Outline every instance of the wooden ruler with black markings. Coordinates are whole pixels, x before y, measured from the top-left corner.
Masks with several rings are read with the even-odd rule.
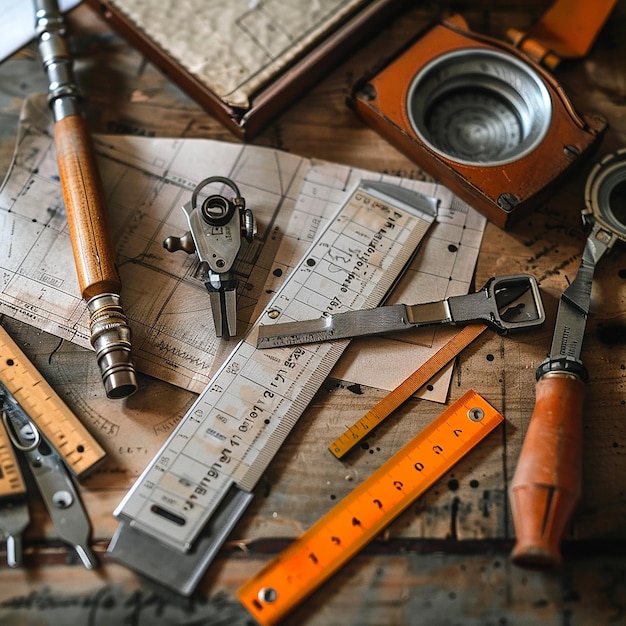
[[[4,329],[0,326],[0,391],[4,390],[6,396],[5,402],[14,400],[33,422],[49,444],[53,446],[76,477],[81,478],[104,458],[105,452],[88,430],[57,394]]]

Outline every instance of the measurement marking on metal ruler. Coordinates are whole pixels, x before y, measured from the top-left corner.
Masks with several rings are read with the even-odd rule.
[[[408,263],[436,215],[436,200],[386,183],[362,182],[332,219],[270,303],[263,315],[224,363],[159,452],[114,512],[120,523],[109,547],[109,556],[184,594],[189,594],[251,500],[254,486],[348,344],[348,340],[304,347],[291,347],[262,351],[255,349],[259,325],[286,319],[301,319],[342,308],[350,310],[377,306],[388,293]]]
[[[86,428],[52,388],[4,329],[0,326],[0,389],[4,388],[13,399],[32,420],[47,440],[62,457],[71,471],[80,479],[104,458],[105,452]]]
[[[394,519],[430,487],[505,418],[475,391],[470,390],[446,410],[394,456],[350,493],[300,537],[291,544],[238,590],[238,598],[262,626],[277,623],[375,537]]]

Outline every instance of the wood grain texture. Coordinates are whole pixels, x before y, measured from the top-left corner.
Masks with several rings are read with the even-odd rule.
[[[522,571],[508,558],[515,539],[507,493],[534,405],[535,370],[549,350],[559,296],[576,274],[586,235],[579,219],[588,164],[537,210],[507,232],[488,224],[481,248],[474,282],[480,288],[492,274],[532,273],[540,283],[548,319],[542,328],[508,338],[485,332],[458,357],[448,402],[473,387],[506,417],[500,432],[482,443],[387,529],[380,541],[348,565],[288,620],[288,625],[455,625],[610,625],[626,623],[626,347],[626,255],[620,246],[600,262],[594,281],[593,301],[582,357],[589,372],[583,426],[582,496],[563,544],[563,567],[552,574]],[[236,588],[331,507],[442,411],[442,405],[412,399],[341,463],[328,452],[327,445],[385,396],[385,391],[328,380],[257,485],[255,499],[192,600],[179,601],[111,562],[88,573],[56,538],[41,503],[32,499],[33,522],[26,535],[26,570],[10,571],[0,554],[0,624],[98,624],[124,623],[180,626],[201,623],[251,623],[234,599]],[[93,546],[100,559],[116,526],[112,511],[194,400],[194,395],[140,374],[140,391],[122,403],[107,401],[92,354],[5,317],[0,321],[107,451],[109,461],[80,486],[93,524]],[[234,142],[234,137],[106,26],[96,13],[82,5],[68,17],[75,49],[75,72],[89,102],[88,121],[91,132],[127,133],[147,136],[204,137]],[[355,79],[378,62],[397,42],[427,25],[447,4],[435,2],[418,6],[380,33],[296,102],[255,139],[255,143],[313,157],[421,179],[430,177],[365,125],[344,104]],[[626,38],[626,9],[620,3],[587,60],[561,66],[557,74],[577,108],[603,114],[611,124],[595,159],[626,145]],[[6,171],[22,99],[28,91],[45,91],[40,65],[32,45],[0,65],[0,158]],[[549,6],[550,1],[467,2],[453,3],[476,29],[500,37],[510,25],[524,30]]]

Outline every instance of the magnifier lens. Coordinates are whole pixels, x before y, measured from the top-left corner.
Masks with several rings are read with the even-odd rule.
[[[495,166],[518,160],[536,148],[544,138],[550,125],[552,114],[552,106],[548,91],[541,78],[527,65],[507,54],[483,49],[465,49],[441,55],[422,68],[412,81],[407,97],[407,112],[413,129],[423,142],[436,152],[459,163],[488,165]]]
[[[626,241],[626,149],[622,149],[607,156],[594,167],[588,178],[585,191],[586,209],[587,214],[591,213],[600,224],[612,232],[622,241]]]

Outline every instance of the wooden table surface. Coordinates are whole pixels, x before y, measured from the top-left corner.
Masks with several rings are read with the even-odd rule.
[[[543,291],[548,320],[542,329],[506,338],[486,332],[458,357],[448,403],[473,387],[505,415],[505,422],[389,527],[386,532],[292,614],[286,623],[296,625],[425,625],[626,624],[626,256],[619,246],[599,264],[594,284],[592,313],[587,326],[583,357],[590,374],[584,421],[583,496],[565,540],[563,568],[549,574],[515,568],[508,558],[514,537],[507,492],[534,403],[535,369],[549,350],[557,300],[577,271],[586,234],[579,219],[588,164],[549,200],[507,233],[488,224],[476,269],[475,284],[480,287],[492,274],[534,273]],[[10,570],[0,554],[0,624],[181,625],[253,623],[234,595],[239,586],[443,410],[442,404],[411,399],[368,445],[340,463],[327,453],[326,445],[386,394],[380,390],[328,379],[275,458],[256,489],[256,498],[191,599],[183,599],[161,590],[103,555],[116,524],[111,512],[169,433],[155,427],[170,422],[170,430],[191,404],[195,395],[140,374],[140,391],[124,402],[106,400],[91,353],[4,316],[0,321],[71,408],[97,436],[110,455],[103,469],[80,485],[93,527],[92,545],[101,567],[87,572],[56,535],[40,502],[31,502],[32,522],[25,537],[25,567]],[[82,5],[69,15],[78,78],[89,102],[89,123],[95,132],[237,140],[108,27],[93,10]],[[253,143],[304,155],[414,178],[425,177],[420,169],[355,117],[344,102],[355,79],[378,59],[384,47],[429,23],[446,3],[423,3],[385,29],[280,115]],[[604,115],[611,125],[594,159],[626,145],[626,7],[619,4],[587,59],[559,68],[558,76],[578,109]],[[10,161],[21,103],[29,93],[48,90],[36,48],[32,43],[0,65],[0,171],[5,172]],[[475,30],[501,36],[508,25],[526,28],[550,3],[538,0],[524,2],[455,2]],[[112,446],[102,425],[129,419],[146,444],[142,446]]]

